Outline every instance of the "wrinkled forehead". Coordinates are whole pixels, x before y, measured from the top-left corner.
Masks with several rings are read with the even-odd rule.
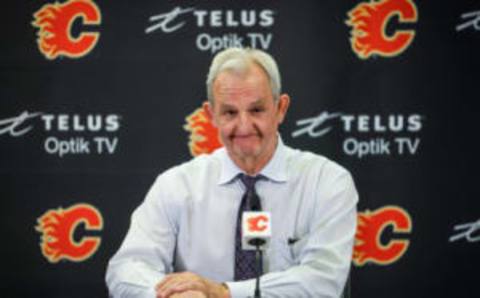
[[[220,71],[216,77],[213,82],[214,87],[220,83],[231,82],[243,82],[256,81],[268,84],[268,87],[270,87],[270,81],[266,72],[261,66],[256,63],[252,62],[241,67],[232,67],[224,68]]]
[[[248,68],[238,69],[226,69],[218,74],[213,83],[213,90],[216,95],[223,94],[227,92],[237,93],[242,92],[257,93],[263,93],[267,92],[266,96],[271,93],[270,82],[266,73],[261,67],[255,64],[251,64]]]

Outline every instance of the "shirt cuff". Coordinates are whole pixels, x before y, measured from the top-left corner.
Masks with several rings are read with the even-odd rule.
[[[255,284],[255,279],[251,279],[249,280],[242,281],[236,282],[227,282],[225,283],[228,287],[230,291],[231,298],[247,298],[252,297],[254,296]]]

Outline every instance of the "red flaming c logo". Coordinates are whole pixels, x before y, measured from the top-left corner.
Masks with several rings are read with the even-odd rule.
[[[74,233],[80,223],[85,223],[85,230],[101,230],[103,227],[103,220],[99,211],[93,206],[86,204],[77,204],[65,209],[60,208],[49,210],[36,220],[38,224],[35,229],[42,234],[40,245],[42,253],[47,260],[52,263],[57,263],[63,259],[78,262],[86,260],[94,254],[101,243],[101,239],[97,237],[84,237],[78,242],[74,240]]]
[[[49,60],[55,59],[61,55],[72,58],[78,58],[87,54],[93,49],[97,42],[99,37],[99,33],[91,32],[81,32],[78,37],[73,37],[71,31],[73,22],[78,18],[82,18],[83,24],[92,25],[99,25],[101,21],[101,17],[100,10],[94,2],[89,0],[71,0],[61,4],[57,2],[53,4],[46,4],[34,14],[33,26],[39,29],[37,41],[40,52]]]
[[[401,23],[412,23],[417,21],[418,16],[416,7],[412,0],[371,0],[367,3],[361,3],[348,12],[349,19],[345,23],[352,27],[350,40],[352,48],[359,58],[366,59],[375,54],[386,57],[390,57],[395,56],[403,52],[411,43],[416,33],[411,30],[396,30],[392,36],[386,36],[386,29],[387,25],[393,16],[397,15]]]
[[[251,232],[261,232],[266,230],[267,228],[268,217],[264,215],[261,215],[259,216],[248,218],[248,230]],[[263,223],[265,224],[260,224]]]
[[[409,244],[409,240],[391,240],[386,244],[381,243],[381,236],[387,226],[392,226],[394,233],[410,233],[412,228],[412,223],[409,214],[402,208],[394,206],[386,206],[372,212],[368,210],[358,215],[358,225],[355,242],[353,257],[354,264],[358,266],[362,266],[369,262],[384,265],[390,264],[398,260],[407,251]]]
[[[213,124],[208,117],[204,108],[197,108],[193,113],[186,117],[186,122],[184,129],[190,132],[190,139],[189,144],[190,152],[193,156],[197,156],[204,153],[208,154],[214,151],[214,150],[223,146],[220,141],[218,135],[218,130]]]

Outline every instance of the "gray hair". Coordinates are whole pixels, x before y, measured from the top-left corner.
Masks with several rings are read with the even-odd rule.
[[[211,64],[207,78],[206,84],[207,88],[207,96],[209,101],[212,106],[214,102],[213,93],[213,82],[220,73],[226,71],[233,71],[243,73],[247,71],[250,64],[254,63],[261,67],[266,73],[269,79],[273,97],[276,102],[280,96],[281,88],[281,79],[277,64],[271,55],[263,51],[257,49],[243,48],[228,48],[216,54]]]

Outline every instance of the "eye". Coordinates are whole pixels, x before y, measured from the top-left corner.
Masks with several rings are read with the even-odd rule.
[[[229,109],[228,110],[224,110],[223,113],[224,115],[228,116],[232,116],[236,115],[237,112],[235,110]]]
[[[262,107],[255,107],[250,110],[251,112],[251,113],[255,114],[263,112],[265,109]]]

